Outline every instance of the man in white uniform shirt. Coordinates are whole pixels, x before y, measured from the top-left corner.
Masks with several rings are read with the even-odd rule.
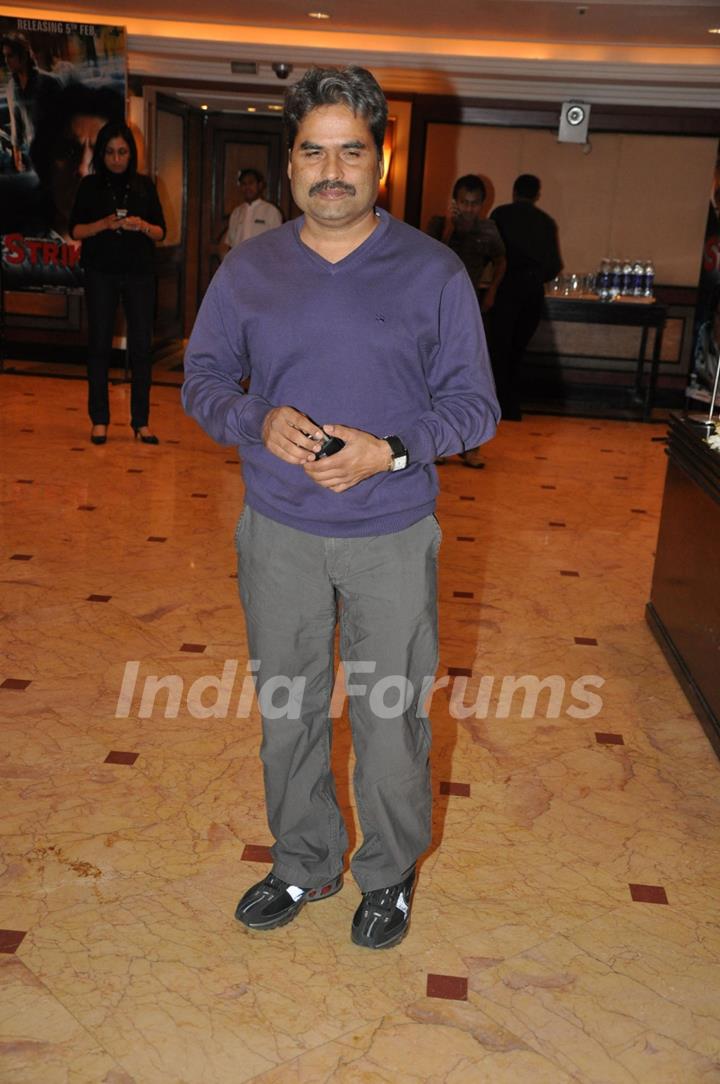
[[[230,248],[266,231],[280,226],[283,220],[279,209],[262,198],[266,181],[260,172],[252,168],[240,170],[238,177],[238,183],[245,202],[234,209],[231,213],[225,239],[225,245]]]

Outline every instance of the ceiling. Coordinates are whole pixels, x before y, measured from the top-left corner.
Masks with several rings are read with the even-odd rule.
[[[153,0],[151,17],[145,0],[84,0],[76,0],[66,5],[5,8],[7,15],[117,23],[127,25],[130,74],[174,80],[188,88],[215,88],[211,108],[232,108],[249,102],[248,88],[272,97],[285,88],[272,70],[273,61],[292,63],[291,83],[311,64],[362,64],[372,69],[387,92],[453,94],[461,97],[560,100],[579,96],[591,102],[648,104],[720,110],[720,35],[707,32],[720,24],[719,0],[700,0],[692,4],[640,0],[582,4],[572,0],[478,0],[404,0],[280,0],[264,5],[246,0]],[[255,61],[257,74],[232,74],[231,61]],[[308,17],[309,10],[325,10],[332,18],[321,21]]]
[[[635,0],[629,4],[619,0],[585,4],[572,0],[480,0],[472,3],[467,0],[415,0],[405,3],[368,0],[276,0],[271,4],[259,4],[254,0],[209,0],[201,5],[195,0],[154,0],[151,13],[154,19],[298,30],[319,29],[334,31],[517,42],[596,43],[698,47],[711,46],[707,28],[720,25],[720,7],[716,0],[700,0],[692,5],[674,1]],[[142,0],[124,0],[120,8],[113,0],[75,0],[67,6],[80,13],[105,16],[107,21],[118,22],[130,17],[143,18],[148,16],[148,4]],[[332,17],[321,22],[307,17],[310,10],[322,10]],[[29,3],[27,11],[42,6]]]

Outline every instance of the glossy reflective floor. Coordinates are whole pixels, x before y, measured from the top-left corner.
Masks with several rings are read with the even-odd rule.
[[[126,387],[112,388],[113,422],[106,447],[91,447],[81,381],[2,376],[3,659],[0,680],[3,859],[0,880],[0,1080],[14,1084],[175,1084],[429,1082],[508,1084],[707,1084],[720,1080],[719,764],[644,622],[665,468],[661,426],[538,417],[505,426],[487,449],[487,469],[473,472],[454,460],[442,467],[441,684],[433,696],[435,840],[421,870],[410,935],[393,951],[374,954],[351,945],[348,928],[359,894],[349,878],[341,895],[306,907],[292,925],[269,934],[250,934],[231,917],[239,894],[268,870],[256,713],[247,696],[247,653],[236,590],[232,533],[243,499],[236,451],[215,447],[180,411],[176,388],[155,388],[151,420],[163,444],[146,448],[131,440]],[[348,730],[341,719],[334,744],[340,793],[351,822]]]

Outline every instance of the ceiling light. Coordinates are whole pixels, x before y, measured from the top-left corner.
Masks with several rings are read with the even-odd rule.
[[[247,112],[252,113],[256,112],[256,107],[252,106],[248,106],[247,108]]]
[[[307,13],[309,17],[320,20],[329,20],[331,17],[329,13],[322,11],[311,11]]]
[[[715,28],[710,28],[708,29],[708,33],[715,34],[720,34],[720,27],[713,27]]]
[[[273,111],[282,111],[283,107],[282,105],[274,104],[268,104],[267,106],[268,110]]]
[[[207,111],[208,109],[209,108],[207,104],[201,104],[200,106],[201,110]]]

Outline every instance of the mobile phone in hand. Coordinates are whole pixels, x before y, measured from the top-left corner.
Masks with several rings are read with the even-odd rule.
[[[337,453],[345,446],[345,442],[339,438],[323,433],[323,440],[320,450],[315,455],[315,459],[318,460],[332,455]]]

